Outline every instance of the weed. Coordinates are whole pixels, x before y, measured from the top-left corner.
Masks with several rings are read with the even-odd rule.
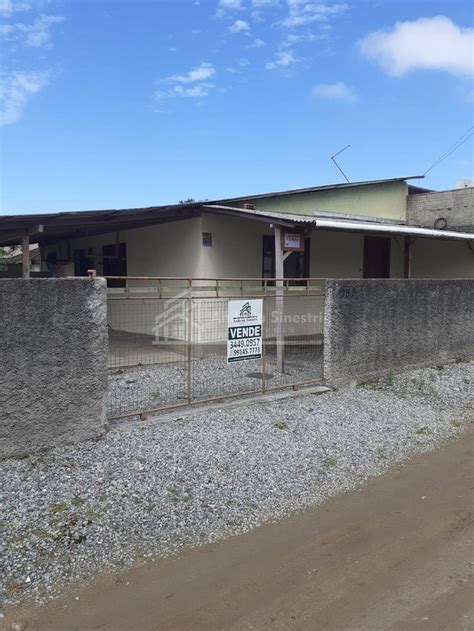
[[[432,430],[425,426],[425,427],[418,428],[415,432],[415,434],[420,435],[430,435],[433,433]]]
[[[80,506],[85,503],[85,500],[82,498],[78,496],[76,496],[71,500],[71,504],[74,506]]]
[[[179,497],[180,501],[186,504],[189,504],[191,501],[191,494],[188,492],[185,493],[180,495]]]
[[[323,461],[322,467],[321,468],[320,473],[325,473],[337,465],[337,459],[335,455],[331,455],[326,457]]]
[[[282,430],[284,430],[288,428],[288,424],[287,423],[282,421],[279,421],[274,423],[273,427]]]
[[[394,382],[394,378],[395,374],[393,368],[390,368],[386,376],[385,383],[386,381],[386,385],[391,386],[392,386]]]
[[[176,501],[180,501],[188,505],[191,501],[191,493],[188,491],[181,493],[181,491],[174,485],[170,485],[172,486],[168,487],[168,491],[172,496],[173,501],[178,502]]]
[[[167,490],[168,490],[168,492],[174,496],[176,496],[180,493],[175,485],[170,485]]]
[[[451,424],[454,428],[458,428],[462,426],[462,422],[460,420],[456,419],[452,419],[451,422]]]
[[[67,511],[68,507],[67,503],[63,502],[56,502],[49,504],[49,510],[51,513],[56,514],[62,512]]]
[[[12,455],[11,458],[13,460],[23,460],[28,458],[29,454],[27,453],[18,453],[20,454]]]
[[[386,459],[387,457],[386,453],[385,448],[381,447],[378,447],[376,450],[377,457],[380,459]]]

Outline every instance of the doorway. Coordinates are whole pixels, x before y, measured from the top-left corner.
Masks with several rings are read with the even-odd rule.
[[[363,278],[390,278],[391,237],[365,236],[364,241],[363,270]]]
[[[293,279],[302,278],[308,278],[310,270],[310,237],[305,237],[305,247],[304,252],[292,252],[284,262],[284,277]],[[262,278],[275,278],[275,243],[273,235],[263,235]]]

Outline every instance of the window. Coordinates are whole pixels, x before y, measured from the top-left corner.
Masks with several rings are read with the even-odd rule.
[[[126,243],[120,243],[103,246],[102,250],[103,258],[103,276],[127,276],[127,270]],[[125,280],[108,280],[108,287],[125,287]]]
[[[310,270],[310,237],[305,237],[305,248],[304,252],[293,252],[288,256],[284,262],[284,278],[308,278]],[[263,278],[275,278],[275,243],[273,235],[263,235],[262,265],[262,274]]]

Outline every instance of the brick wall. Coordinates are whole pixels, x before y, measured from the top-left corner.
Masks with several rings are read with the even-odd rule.
[[[443,227],[434,224],[438,218],[443,218],[447,220],[446,229],[462,231],[474,232],[474,187],[448,191],[410,195],[407,199],[407,224],[417,226],[432,228]]]

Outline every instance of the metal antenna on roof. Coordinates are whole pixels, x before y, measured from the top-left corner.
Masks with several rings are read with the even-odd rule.
[[[343,176],[347,182],[347,183],[351,183],[350,182],[346,175],[335,159],[335,158],[343,152],[348,148],[350,147],[350,144],[349,144],[332,156],[331,155],[331,159],[337,168]]]

